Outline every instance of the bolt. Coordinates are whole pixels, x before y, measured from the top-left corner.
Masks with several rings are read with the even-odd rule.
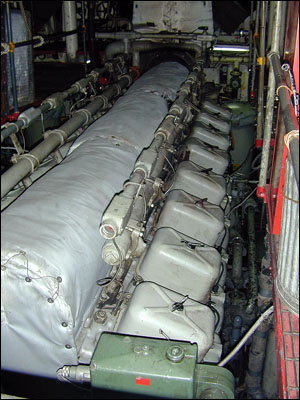
[[[31,282],[32,281],[30,277],[26,277],[25,280],[27,282]]]
[[[65,322],[61,322],[63,323],[61,324],[63,327],[67,327],[69,325]]]
[[[49,298],[46,300],[50,303],[53,303],[55,301],[51,298]]]
[[[57,278],[57,282],[60,283],[62,282],[62,279],[59,275]]]
[[[92,370],[96,370],[97,368],[97,363],[93,361],[91,364],[91,368]]]
[[[139,354],[140,353],[142,352],[142,347],[140,346],[135,346],[134,348],[134,352]]]
[[[99,310],[95,312],[94,317],[95,322],[101,324],[105,323],[106,319],[107,321],[107,316],[105,311],[101,310]]]
[[[69,344],[67,344],[66,343],[65,348],[70,349],[73,347]]]

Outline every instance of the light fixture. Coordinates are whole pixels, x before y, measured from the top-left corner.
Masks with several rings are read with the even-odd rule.
[[[245,46],[237,45],[239,46],[222,44],[223,45],[214,45],[213,47],[213,51],[228,52],[249,52],[249,46]]]

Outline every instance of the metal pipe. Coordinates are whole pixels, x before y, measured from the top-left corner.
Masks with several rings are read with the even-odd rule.
[[[250,19],[250,23],[249,38],[249,62],[248,66],[249,68],[251,67],[251,63],[253,50],[253,19],[254,1],[251,1]]]
[[[94,24],[95,4],[97,4],[93,1],[89,1],[87,2],[88,8],[88,31],[89,51],[89,57],[91,62],[90,65],[92,69],[97,65],[97,55],[96,46],[95,31]]]
[[[248,266],[250,286],[250,297],[247,304],[246,312],[250,314],[254,311],[256,303],[258,292],[257,272],[256,265],[256,256],[255,233],[255,210],[254,206],[256,205],[254,200],[250,199],[246,204],[247,220],[248,247]]]
[[[112,39],[116,40],[131,39],[135,40],[136,39],[141,39],[145,38],[152,39],[172,39],[191,40],[195,40],[205,42],[212,41],[216,37],[212,35],[202,35],[194,33],[146,33],[136,32],[95,32],[96,39]]]
[[[17,93],[16,78],[15,65],[14,52],[9,52],[10,73],[11,77],[12,86],[13,104],[14,108],[14,112],[18,112],[18,102]],[[8,0],[6,3],[6,23],[7,27],[8,39],[9,42],[13,42],[12,24],[11,19],[10,8]]]
[[[41,114],[46,112],[59,106],[66,98],[79,92],[83,88],[96,78],[103,73],[108,70],[108,66],[104,66],[103,68],[94,70],[84,78],[76,82],[68,89],[62,92],[58,92],[51,95],[46,98],[39,107],[35,109],[31,107],[31,108],[23,112],[18,116],[18,120],[10,124],[5,128],[1,132],[1,144],[4,139],[12,134],[17,132],[24,128],[26,128],[32,124]]]
[[[253,52],[252,71],[251,81],[250,90],[250,98],[254,99],[254,93],[255,77],[256,73],[257,51],[256,40],[253,40]],[[255,27],[255,31],[253,36],[256,38],[258,35],[259,19],[260,7],[261,1],[258,1],[256,7],[256,12]]]
[[[286,23],[288,4],[290,2],[283,1],[282,11],[281,26],[281,32],[279,50],[279,54],[281,58],[283,58],[284,48],[285,37],[286,27]]]
[[[274,38],[273,32],[274,14],[275,2],[276,4],[279,2],[271,1],[269,3],[268,26],[267,35],[267,40],[266,51],[269,52],[271,48],[273,40],[273,38],[277,40],[278,42],[279,38],[275,37]]]
[[[264,63],[265,57],[265,31],[266,25],[265,27],[266,11],[265,13],[266,6],[266,2],[262,0],[261,4],[260,27],[260,58],[261,60],[259,68],[259,76],[258,99],[258,105],[257,128],[257,134],[256,139],[260,141],[262,140],[263,134],[264,109],[264,79],[265,61]]]
[[[64,28],[66,31],[70,31],[76,29],[77,25],[76,12],[76,3],[73,1],[64,1],[63,4],[63,12],[64,24]],[[76,34],[69,36],[66,37],[66,48],[68,61],[72,62],[75,61],[78,49],[78,36],[79,35]]]
[[[236,289],[241,282],[242,274],[242,268],[243,246],[243,241],[241,235],[235,229],[231,229],[230,231],[230,235],[232,247],[232,255],[233,259],[232,264],[232,279]]]
[[[86,65],[87,58],[86,41],[86,36],[85,19],[85,2],[83,1],[81,2],[82,14],[82,19],[83,37],[83,45],[84,63],[84,69],[85,75],[87,72],[87,63]]]
[[[274,189],[279,187],[279,183],[280,177],[282,164],[282,160],[284,144],[284,135],[285,133],[284,122],[279,109],[278,114],[279,122],[278,127],[276,143],[275,156],[274,166],[272,176],[272,181],[271,185]]]
[[[283,74],[281,67],[280,59],[277,53],[270,54],[270,58],[275,76],[276,87],[280,103],[280,107],[285,126],[286,132],[290,132],[294,130],[299,130],[299,126],[290,97],[289,88]],[[288,155],[290,158],[292,163],[296,181],[299,191],[299,138],[293,138],[289,143],[289,150]]]
[[[266,185],[268,166],[269,161],[270,143],[272,131],[273,119],[274,104],[275,90],[275,79],[273,69],[271,65],[269,70],[268,85],[268,89],[266,109],[266,114],[264,127],[263,144],[261,162],[260,173],[259,178],[259,182],[258,186],[262,188]],[[278,53],[279,49],[279,43],[281,20],[282,5],[282,1],[277,1],[275,5],[274,12],[273,30],[272,34],[273,38],[271,49],[271,53],[272,52]]]
[[[126,75],[123,75],[119,81],[104,91],[102,95],[95,99],[84,109],[79,110],[74,114],[72,118],[65,123],[60,128],[50,132],[47,138],[30,152],[18,160],[18,162],[1,175],[1,198],[7,194],[15,185],[28,175],[50,154],[64,143],[67,138],[83,125],[89,123],[90,117],[96,114],[103,108],[107,107],[108,102],[113,98],[121,93],[122,89],[128,87],[137,76],[137,72],[133,70]]]

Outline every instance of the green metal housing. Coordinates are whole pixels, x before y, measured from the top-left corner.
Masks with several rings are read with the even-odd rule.
[[[228,370],[216,366],[197,364],[197,344],[185,342],[125,335],[104,332],[101,336],[95,351],[90,365],[91,375],[91,385],[96,388],[153,396],[173,398],[207,398],[234,399],[234,378]]]

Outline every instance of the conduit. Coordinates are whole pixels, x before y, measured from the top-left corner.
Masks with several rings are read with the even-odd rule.
[[[275,90],[275,80],[273,68],[270,64],[268,83],[268,89],[265,122],[264,126],[263,145],[261,163],[260,171],[259,182],[258,186],[262,188],[266,185],[268,166],[269,161],[270,143],[272,131]],[[278,53],[279,47],[280,34],[284,34],[280,30],[281,24],[282,4],[281,0],[275,3],[274,16],[273,29],[272,36],[273,38],[271,48],[271,53]]]
[[[55,150],[64,144],[65,140],[78,129],[82,126],[88,124],[92,116],[101,110],[107,107],[110,100],[121,94],[122,89],[128,87],[137,76],[137,71],[133,70],[126,75],[124,75],[119,79],[118,83],[105,90],[101,96],[99,96],[83,109],[76,111],[71,119],[69,120],[58,129],[52,131],[48,131],[48,137],[31,151],[25,155],[20,157],[17,163],[14,165],[1,176],[1,198],[7,194],[16,184],[33,172],[44,159]]]
[[[94,70],[84,78],[80,80],[75,83],[68,89],[62,92],[58,92],[53,94],[46,98],[38,108],[34,108],[32,107],[22,112],[18,117],[17,121],[11,123],[5,128],[1,132],[1,144],[4,139],[14,133],[16,133],[22,129],[27,127],[42,114],[61,105],[64,100],[69,97],[77,93],[84,88],[90,83],[88,82],[96,81],[97,77],[106,72],[109,68],[109,66],[102,67],[104,68]]]

